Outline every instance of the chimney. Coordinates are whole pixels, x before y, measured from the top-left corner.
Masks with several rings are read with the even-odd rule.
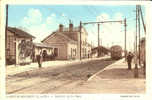
[[[62,32],[63,32],[63,25],[61,23],[59,26],[59,31]]]
[[[69,31],[72,32],[73,30],[73,24],[71,22],[69,25]]]

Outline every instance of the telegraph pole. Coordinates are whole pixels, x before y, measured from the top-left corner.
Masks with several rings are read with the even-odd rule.
[[[138,70],[137,57],[137,34],[138,28],[137,30],[138,26],[137,28],[138,22],[138,16],[139,18],[138,14],[139,16],[138,9],[138,5],[136,5],[136,42],[135,40],[136,44],[135,52],[136,54],[135,59],[135,63],[134,76],[136,78],[138,78]]]
[[[146,34],[146,26],[145,25],[143,16],[141,6],[139,8],[141,16],[143,26],[145,34]]]
[[[139,8],[142,21],[142,23],[144,30],[146,36],[146,26],[144,22],[143,14],[142,11],[141,6],[140,4]],[[146,75],[146,61],[144,60],[144,75]],[[143,58],[145,59],[147,58]],[[144,49],[145,49],[145,48],[144,47]]]
[[[8,3],[6,6],[6,20],[5,33],[5,59],[6,59],[7,53],[7,33],[8,21]],[[5,61],[6,61],[6,60],[5,60]]]
[[[100,55],[100,46],[99,48],[100,44],[100,38],[99,34],[100,30],[100,24],[98,22],[98,58]]]
[[[124,20],[125,33],[125,43],[124,41],[125,45],[124,43],[125,47],[125,61],[126,59],[126,52],[127,54],[126,45],[126,25],[127,27],[126,22],[126,17]]]
[[[81,30],[82,26],[82,22],[80,20],[80,61],[81,59],[81,46],[82,48],[81,43],[81,32],[82,34]]]
[[[140,14],[139,16],[140,12],[140,7],[139,9],[140,6],[138,4],[138,23],[139,29],[138,27],[139,37],[139,66],[141,64],[140,61]]]
[[[138,19],[137,21],[138,17],[138,10],[137,12],[138,8],[136,4],[136,65],[137,63],[137,31],[138,31],[137,27]]]
[[[100,38],[99,34],[100,30],[100,24],[98,24],[98,48],[100,45]]]

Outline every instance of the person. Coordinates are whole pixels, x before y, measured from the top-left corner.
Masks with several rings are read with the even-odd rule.
[[[43,57],[42,58],[42,53],[41,51],[39,55],[37,55],[37,61],[40,69],[42,67],[42,63]]]
[[[127,56],[128,69],[131,70],[131,65],[133,56],[131,52],[129,52]]]

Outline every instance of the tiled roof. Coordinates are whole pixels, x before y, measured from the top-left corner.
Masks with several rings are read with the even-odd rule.
[[[75,43],[79,40],[77,40],[70,36],[69,35],[68,33],[73,33],[80,32],[80,28],[78,27],[73,27],[73,31],[71,32],[70,32],[68,27],[64,27],[62,32],[60,32],[58,28],[56,31],[52,32],[52,34],[43,39],[42,42],[44,41],[54,34],[58,34],[63,36],[64,37],[68,40],[74,43]],[[88,34],[84,27],[83,28],[86,33],[87,34]]]
[[[35,38],[35,37],[28,33],[18,28],[11,27],[7,27],[7,30],[11,32],[15,33],[16,36],[20,37],[31,38]]]
[[[73,27],[73,31],[71,32],[80,32],[80,27]],[[64,27],[63,30],[63,32],[69,32],[69,27]],[[83,26],[82,28],[86,33],[87,34],[88,34],[85,28]],[[55,31],[58,32],[59,32],[59,28],[58,30]]]
[[[77,43],[77,41],[76,41],[68,36],[69,35],[66,35],[61,32],[62,33],[56,33],[62,36],[68,40],[74,43]]]
[[[56,34],[57,34],[65,38],[67,38],[65,39],[73,43],[77,43],[78,42],[72,39],[68,36],[64,34],[61,32],[52,32],[52,34],[51,34],[41,41],[42,42],[43,42],[49,38],[50,37]]]
[[[79,32],[79,27],[73,27],[73,32]],[[69,28],[68,27],[64,27],[63,30],[63,32],[69,32]],[[55,30],[58,31],[60,30]]]
[[[70,33],[77,34],[75,33],[80,32],[80,27],[73,27],[73,30],[70,32],[68,27],[64,27],[62,32],[61,32],[58,30],[56,30],[56,33],[61,33],[68,37],[69,38],[74,41],[78,41],[79,40],[75,39],[68,34]],[[88,34],[86,30],[84,29],[86,28],[83,28],[86,34]]]
[[[92,48],[92,50],[103,49],[105,51],[111,51],[109,49],[103,46],[99,46],[99,47]]]

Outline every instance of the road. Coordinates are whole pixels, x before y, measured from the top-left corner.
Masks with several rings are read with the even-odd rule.
[[[107,66],[115,62],[109,58],[105,58],[107,59],[101,59],[91,60],[87,62],[75,63],[76,64],[67,65],[63,65],[63,67],[57,67],[52,69],[51,67],[44,68],[40,69],[37,69],[20,73],[15,75],[9,76],[6,77],[6,90],[7,94],[38,94],[57,93],[73,93],[72,90],[73,89],[82,84],[86,82],[89,77],[101,70]]]

